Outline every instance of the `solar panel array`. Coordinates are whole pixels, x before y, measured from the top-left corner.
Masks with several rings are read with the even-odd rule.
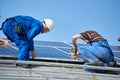
[[[71,43],[64,42],[60,42],[46,41],[35,41],[34,44],[37,57],[53,58],[67,59],[71,59],[68,55],[68,54],[70,51],[71,47]],[[17,57],[18,53],[18,49],[14,43],[12,43],[11,42],[10,47],[0,47],[0,55],[11,56]],[[120,62],[120,51],[118,46],[111,46],[111,48],[115,56],[115,60],[118,62]],[[77,44],[80,45],[84,45],[88,46],[90,45],[82,44]]]

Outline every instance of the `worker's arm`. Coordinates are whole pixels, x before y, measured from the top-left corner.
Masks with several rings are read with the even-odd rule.
[[[40,35],[41,28],[38,27],[40,26],[35,25],[32,29],[31,28],[27,34],[27,37],[30,44],[30,49],[31,51],[34,50],[34,46],[32,45],[34,45],[33,38],[37,36],[39,33]]]
[[[76,43],[78,38],[81,38],[81,35],[79,34],[75,35],[72,37],[72,45],[73,45],[71,50],[69,54],[69,56],[76,60],[78,60],[77,55],[81,53],[77,52],[77,43]]]
[[[79,37],[80,39],[80,35],[78,33],[76,36],[75,34],[72,38],[72,43],[74,47],[78,47],[77,46],[76,42]]]
[[[76,43],[78,38],[82,39],[83,40],[87,43],[88,43],[90,42],[81,35],[82,34],[76,34],[78,35],[74,35],[72,38],[72,45],[73,43],[72,50],[73,48],[72,52],[76,54],[77,52],[77,43]]]
[[[37,21],[35,21],[31,24],[31,28],[27,34],[27,36],[29,40],[33,40],[33,38],[37,36],[39,33],[40,35],[40,31],[41,32],[43,27],[43,23],[41,21],[41,23]]]
[[[73,44],[71,52],[74,53],[75,56],[77,53],[77,43],[76,43],[78,38],[81,38],[81,35],[79,34],[75,35],[72,37],[72,44]]]
[[[27,35],[28,40],[30,44],[30,49],[32,54],[32,58],[36,57],[36,53],[34,49],[34,43],[33,38],[37,36],[39,33],[40,35],[40,32],[42,28],[42,27],[39,26],[34,24],[32,29],[30,30],[29,31]]]
[[[72,44],[73,44],[71,52],[69,53],[69,57],[70,55],[73,59],[77,59],[78,60],[80,58],[77,58],[77,55],[80,54],[77,50],[77,43],[76,43],[78,38],[82,39],[83,40],[87,43],[90,42],[88,40],[84,38],[81,34],[76,34],[78,35],[74,35],[72,38]]]
[[[76,43],[78,38],[81,38],[81,35],[80,34],[76,34],[78,35],[75,35],[72,37],[72,41],[73,47],[77,47],[77,43]]]
[[[27,36],[29,40],[34,40],[32,39],[40,33],[39,27],[38,29],[36,26],[34,27],[30,30],[29,31],[27,34]]]

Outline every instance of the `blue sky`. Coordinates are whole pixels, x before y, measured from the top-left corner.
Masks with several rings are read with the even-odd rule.
[[[61,42],[71,42],[71,39],[73,35],[78,34],[84,31],[89,30],[95,30],[99,33],[105,38],[107,39],[110,45],[120,45],[120,42],[117,41],[117,38],[120,37],[120,0],[0,0],[0,15],[2,16],[0,19],[0,26],[4,20],[8,17],[19,15],[24,15],[31,16],[41,21],[46,18],[50,18],[54,20],[55,24],[55,27],[53,31],[49,33],[36,36],[34,40],[56,41]],[[5,37],[1,30],[0,32],[0,37]],[[82,40],[78,40],[78,42],[83,43],[83,41]]]

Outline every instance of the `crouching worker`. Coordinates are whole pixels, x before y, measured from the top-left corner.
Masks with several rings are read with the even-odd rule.
[[[90,30],[83,32],[79,34],[73,36],[72,38],[72,42],[73,46],[72,50],[69,54],[69,56],[70,56],[75,59],[79,59],[78,58],[77,56],[81,57],[84,61],[85,62],[84,65],[88,65],[101,66],[108,66],[109,64],[109,62],[114,61],[114,57],[112,52],[106,39],[105,39],[99,34],[95,31],[91,30]],[[76,40],[79,38],[83,40],[88,44],[90,44],[90,46],[80,46],[78,47],[76,43]],[[89,70],[91,69],[85,68],[83,69],[85,70]],[[99,70],[95,70],[96,72],[98,71],[99,73]]]
[[[46,19],[42,21],[37,20],[29,16],[22,16],[21,15],[12,17],[6,19],[4,23],[3,21],[2,28],[3,32],[11,42],[15,42],[16,46],[17,45],[19,49],[18,56],[18,60],[28,60],[26,61],[30,60],[30,52],[32,53],[32,57],[33,59],[36,55],[34,48],[34,43],[33,39],[38,35],[44,33],[46,33],[50,31],[54,28],[54,22],[50,19]]]

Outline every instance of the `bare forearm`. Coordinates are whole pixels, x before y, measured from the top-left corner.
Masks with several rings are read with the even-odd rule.
[[[72,38],[72,43],[74,47],[77,47],[76,41],[77,39],[76,38]]]
[[[72,37],[72,43],[74,47],[77,47],[77,43],[76,43],[78,38],[81,38],[81,35],[79,34],[75,35]]]

